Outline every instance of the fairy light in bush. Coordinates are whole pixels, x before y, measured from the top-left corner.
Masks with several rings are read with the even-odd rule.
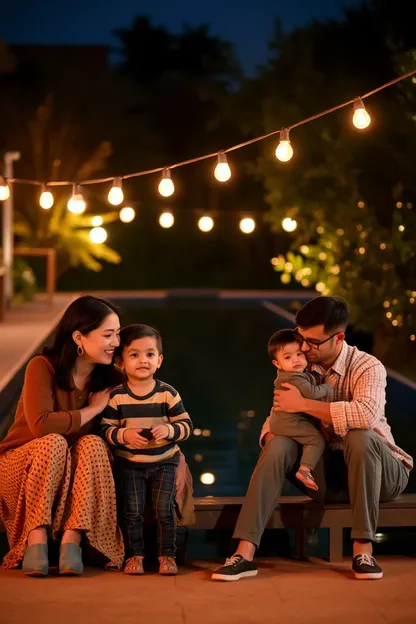
[[[368,127],[371,122],[371,118],[368,112],[365,107],[363,102],[361,98],[356,98],[356,99],[353,105],[354,109],[353,118],[353,122],[354,126],[358,129],[364,129]]]
[[[48,189],[46,185],[42,185],[42,188],[41,193],[39,199],[39,204],[41,208],[46,210],[51,209],[54,203],[54,197],[51,191],[49,190]]]
[[[282,220],[282,225],[283,229],[287,232],[293,232],[297,227],[297,221],[289,217],[287,217]]]
[[[293,149],[289,137],[289,129],[282,129],[280,132],[280,141],[277,147],[275,152],[276,158],[282,162],[286,162],[290,161],[293,156]]]
[[[8,199],[10,196],[10,189],[7,180],[2,176],[0,176],[0,201],[4,201]]]
[[[161,214],[159,218],[159,222],[160,226],[166,229],[172,227],[174,223],[174,217],[172,213],[170,212],[165,212]]]
[[[120,211],[119,216],[120,220],[124,223],[129,223],[133,221],[135,217],[135,210],[131,207],[123,207]]]
[[[72,195],[70,199],[67,204],[68,210],[74,214],[81,214],[85,211],[86,207],[86,203],[83,197],[81,186],[76,183],[73,187]]]
[[[203,232],[209,232],[213,229],[214,225],[214,223],[213,219],[209,216],[204,216],[199,219],[198,224],[198,228]]]
[[[249,234],[253,232],[256,226],[255,222],[252,218],[248,217],[241,219],[239,225],[241,231],[246,234]]]
[[[228,181],[231,177],[231,170],[227,160],[226,154],[222,150],[218,154],[218,161],[214,171],[214,175],[216,179],[220,182],[224,182]]]
[[[115,206],[119,205],[123,202],[124,198],[124,194],[122,188],[122,183],[120,178],[114,179],[113,185],[108,194],[108,199],[109,203]]]
[[[174,184],[171,178],[171,173],[170,169],[166,168],[163,171],[162,178],[160,181],[158,188],[159,193],[164,197],[169,197],[174,193],[175,189]]]

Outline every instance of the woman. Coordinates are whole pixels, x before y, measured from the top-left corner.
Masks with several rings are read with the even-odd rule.
[[[65,312],[58,326],[53,346],[31,360],[27,366],[22,394],[19,401],[14,422],[0,447],[0,517],[6,528],[10,549],[4,560],[3,566],[8,569],[17,567],[21,563],[25,574],[45,577],[48,573],[48,535],[56,540],[61,538],[59,564],[60,574],[75,575],[83,573],[81,539],[84,535],[88,543],[108,559],[107,567],[121,568],[124,555],[123,540],[117,524],[116,500],[109,452],[103,440],[92,434],[97,417],[107,405],[110,389],[120,383],[120,374],[112,365],[114,349],[118,346],[120,325],[116,308],[111,302],[91,296],[84,296],[75,300]]]

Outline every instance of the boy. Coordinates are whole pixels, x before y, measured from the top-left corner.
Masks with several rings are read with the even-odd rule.
[[[101,436],[114,448],[116,473],[119,478],[123,502],[124,532],[127,559],[124,570],[126,574],[143,574],[144,543],[142,534],[143,516],[146,500],[146,489],[151,489],[152,503],[158,526],[159,560],[159,573],[165,575],[177,575],[177,568],[175,559],[176,539],[174,512],[176,467],[179,461],[179,449],[177,442],[186,440],[192,432],[192,422],[184,407],[179,393],[172,387],[154,378],[163,361],[161,336],[157,330],[146,325],[135,324],[123,328],[120,334],[120,345],[116,351],[116,363],[125,375],[125,382],[112,392],[101,422]]]
[[[268,351],[274,365],[279,370],[274,384],[277,389],[282,389],[282,383],[290,383],[298,388],[303,397],[318,400],[328,397],[333,387],[327,383],[319,384],[313,375],[307,371],[307,361],[305,355],[300,349],[300,345],[292,329],[285,329],[276,332],[270,339],[268,345]],[[314,422],[314,420],[303,413],[294,413],[272,410],[270,421],[271,432],[275,435],[286,436],[301,444],[303,449],[299,468],[295,476],[308,488],[314,490],[318,488],[312,473],[325,448],[325,441]]]

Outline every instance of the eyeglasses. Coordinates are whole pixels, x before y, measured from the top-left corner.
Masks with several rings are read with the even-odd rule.
[[[293,331],[295,339],[301,346],[305,343],[312,349],[315,348],[315,349],[319,349],[319,347],[327,342],[341,332],[336,332],[332,335],[326,339],[322,341],[310,341],[312,340],[306,338],[299,333],[299,329],[297,326]]]

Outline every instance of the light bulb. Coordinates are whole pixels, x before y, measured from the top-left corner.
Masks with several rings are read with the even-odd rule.
[[[8,199],[10,196],[10,189],[8,185],[7,180],[1,176],[0,177],[0,201],[4,201]]]
[[[174,217],[172,213],[168,212],[165,212],[160,215],[159,222],[159,224],[164,228],[169,228],[173,226],[174,222]]]
[[[46,186],[44,184],[42,187],[42,191],[39,200],[40,207],[46,210],[50,209],[53,205],[54,203],[54,199],[53,194],[49,191],[48,191]]]
[[[208,232],[212,230],[214,225],[214,222],[212,218],[208,216],[204,216],[199,219],[198,224],[199,229],[203,232]]]
[[[119,178],[114,180],[113,185],[108,194],[108,200],[111,205],[117,206],[122,203],[124,199],[124,195],[121,186],[121,179]]]
[[[171,178],[171,173],[169,169],[165,168],[162,175],[162,179],[160,181],[158,189],[160,194],[164,197],[170,197],[174,192],[175,188],[173,182]]]
[[[241,220],[239,224],[240,229],[243,233],[248,234],[253,232],[256,226],[255,222],[252,218],[248,217],[246,217]]]
[[[287,232],[293,232],[297,227],[297,222],[289,217],[282,219],[282,225],[283,229]]]
[[[353,122],[354,126],[358,129],[364,129],[368,127],[371,122],[371,118],[364,105],[364,104],[360,98],[357,98],[354,103],[354,107]]]
[[[288,162],[292,158],[293,154],[293,149],[290,142],[289,137],[289,130],[284,129],[280,131],[280,141],[277,147],[275,152],[276,158],[282,162]]]
[[[92,242],[96,244],[100,244],[104,243],[107,238],[107,234],[106,230],[102,227],[94,227],[89,233],[89,237]]]
[[[81,214],[85,211],[86,207],[86,203],[83,198],[82,191],[80,185],[74,185],[73,188],[72,196],[68,202],[67,206],[69,211],[75,214]]]
[[[216,179],[220,182],[224,182],[228,181],[231,177],[231,170],[227,161],[226,154],[222,151],[218,153],[218,161],[214,171],[214,175]]]
[[[135,216],[135,212],[133,208],[129,207],[125,207],[120,210],[119,216],[120,220],[124,223],[128,223],[134,220]]]
[[[94,227],[98,227],[102,225],[104,221],[102,216],[94,216],[91,221],[92,226]]]

